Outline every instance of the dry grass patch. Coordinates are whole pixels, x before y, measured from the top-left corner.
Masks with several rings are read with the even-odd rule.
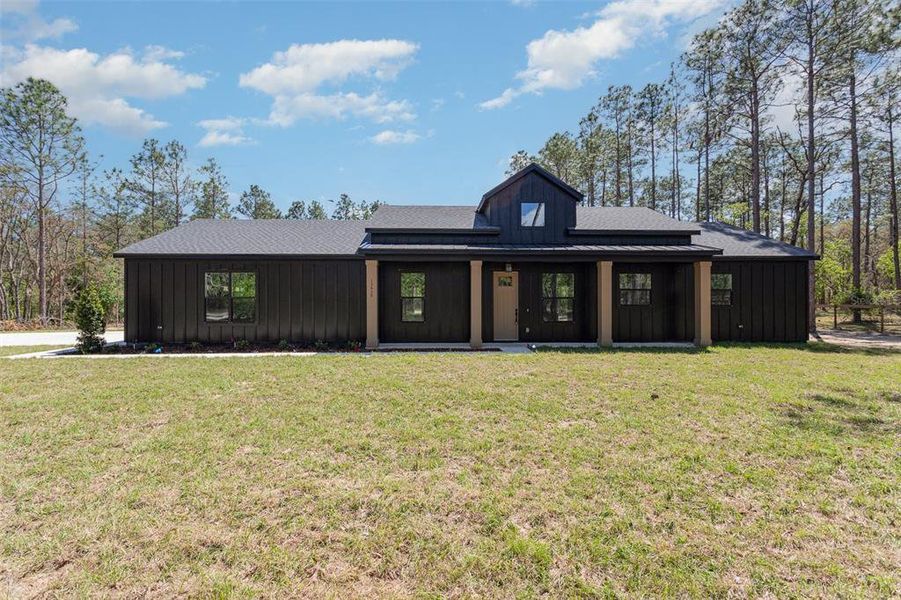
[[[279,357],[253,360],[227,359],[3,361],[0,390],[0,583],[10,595],[193,596],[682,596],[890,596],[898,591],[899,437],[901,355],[809,349],[720,347],[707,352],[546,352],[521,356],[486,354]]]

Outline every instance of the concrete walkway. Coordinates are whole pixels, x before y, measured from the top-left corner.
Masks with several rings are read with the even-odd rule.
[[[75,346],[78,331],[59,331],[47,330],[45,331],[13,332],[0,332],[0,347],[11,346],[38,346],[42,345],[55,346]],[[118,342],[123,340],[125,333],[121,330],[111,330],[103,336],[108,343]]]
[[[873,333],[844,331],[831,329],[820,330],[817,336],[812,336],[810,341],[820,341],[852,349],[869,348],[892,350],[901,350],[901,335],[897,335]]]

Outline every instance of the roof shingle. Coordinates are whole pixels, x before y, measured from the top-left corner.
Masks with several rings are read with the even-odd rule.
[[[158,235],[133,244],[115,253],[116,257],[150,255],[219,256],[263,256],[326,255],[330,256],[355,255],[365,236],[366,221],[310,220],[223,220],[201,219],[190,222]]]
[[[772,239],[760,234],[721,223],[700,223],[701,234],[692,236],[693,243],[723,249],[723,257],[776,258],[801,258],[816,259],[817,255],[804,249]]]

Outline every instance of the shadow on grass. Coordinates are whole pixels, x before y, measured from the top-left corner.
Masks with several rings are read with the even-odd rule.
[[[888,434],[898,430],[898,425],[891,421],[887,421],[877,415],[878,407],[872,404],[872,400],[892,402],[898,401],[892,391],[883,391],[872,394],[856,393],[849,390],[845,392],[828,393],[812,392],[803,394],[798,402],[789,402],[776,409],[781,416],[787,420],[787,425],[803,431],[824,433],[835,436],[841,435],[850,430],[863,433]]]
[[[705,354],[717,349],[783,349],[828,354],[853,354],[875,356],[884,356],[901,355],[901,350],[884,348],[866,347],[851,348],[823,342],[793,343],[749,342],[719,342],[708,348],[690,347],[656,347],[652,346],[640,347],[570,347],[540,346],[534,349],[535,352],[546,352],[584,354],[624,353],[684,354]]]

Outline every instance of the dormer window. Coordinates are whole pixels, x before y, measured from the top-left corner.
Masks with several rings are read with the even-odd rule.
[[[544,203],[521,203],[521,227],[541,227],[545,225],[544,213]]]

